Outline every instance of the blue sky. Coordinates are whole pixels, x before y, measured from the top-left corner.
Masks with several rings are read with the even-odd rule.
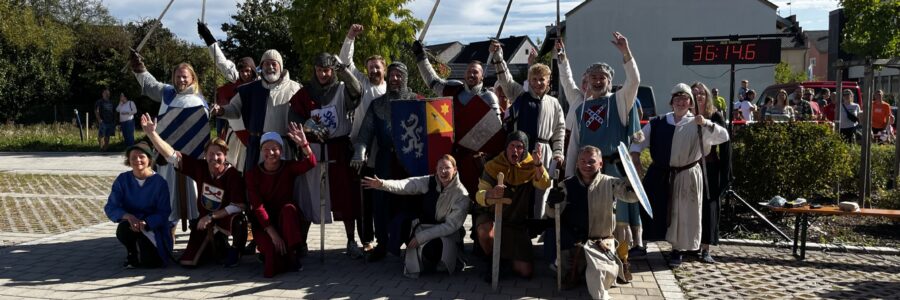
[[[443,0],[440,6],[425,40],[427,45],[460,40],[464,43],[483,40],[496,34],[507,0]],[[515,0],[502,35],[528,35],[534,40],[544,37],[544,27],[555,22],[555,1],[543,0]],[[796,13],[804,30],[826,30],[828,26],[828,12],[838,7],[838,0],[782,0],[772,2],[778,6],[778,14],[785,16]],[[176,0],[163,20],[163,24],[183,40],[199,44],[201,40],[197,34],[195,24],[201,15],[202,0]],[[156,18],[169,0],[108,0],[103,3],[108,7],[112,15],[125,22],[146,19]],[[206,21],[217,38],[224,39],[225,35],[220,30],[220,24],[232,21],[230,16],[237,11],[237,4],[244,0],[207,0]],[[435,0],[412,0],[408,6],[419,19],[426,19]],[[566,12],[578,5],[582,0],[560,0],[563,20]]]

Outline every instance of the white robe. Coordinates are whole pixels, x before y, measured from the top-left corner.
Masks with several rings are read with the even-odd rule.
[[[703,183],[701,166],[698,164],[677,174],[672,179],[671,219],[666,234],[666,239],[675,250],[694,250],[699,249],[701,236],[701,221],[702,187]],[[730,140],[726,129],[707,120],[703,128],[703,150],[701,154],[698,139],[698,132],[693,115],[688,111],[676,125],[673,113],[668,113],[665,117],[668,124],[676,126],[671,146],[670,167],[682,167],[698,161],[710,151],[711,146],[720,144]],[[650,146],[651,134],[651,124],[646,124],[642,130],[645,137],[644,141],[632,144],[631,152],[639,152]]]
[[[376,85],[371,82],[365,74],[358,70],[353,62],[354,48],[354,39],[345,38],[339,56],[340,60],[347,63],[350,71],[357,79],[360,83],[362,92],[360,103],[355,110],[350,136],[351,140],[355,140],[359,129],[362,125],[365,114],[373,100],[380,97],[386,93],[386,81],[382,80],[380,84]],[[374,143],[368,150],[368,156],[373,159],[367,159],[367,166],[373,168],[375,165],[374,159],[377,153],[377,143]],[[386,69],[382,72],[387,73]]]

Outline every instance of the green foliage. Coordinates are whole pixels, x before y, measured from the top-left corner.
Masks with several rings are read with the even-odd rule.
[[[313,69],[311,59],[321,52],[338,53],[351,24],[362,24],[365,29],[355,40],[354,62],[358,66],[363,66],[366,58],[376,54],[385,57],[388,63],[395,61],[403,61],[414,75],[415,61],[409,47],[414,39],[414,33],[425,24],[414,17],[409,9],[403,8],[410,0],[382,0],[362,1],[340,0],[311,0],[305,1],[295,0],[289,14],[291,22],[290,29],[294,42],[294,49],[304,63],[300,65],[300,74],[305,77],[311,76]],[[409,76],[409,84],[414,91],[422,93],[427,89],[420,76]]]
[[[47,18],[51,18],[68,26],[73,27],[87,24],[92,25],[113,25],[117,22],[115,18],[110,15],[108,9],[104,6],[102,0],[10,0],[16,6],[28,6],[32,8],[37,15]]]
[[[839,0],[843,8],[847,21],[843,31],[843,37],[842,48],[849,53],[855,54],[862,57],[887,58],[900,56],[900,1],[892,0]]]
[[[266,50],[275,49],[282,54],[284,61],[284,68],[288,70],[293,80],[298,80],[301,75],[299,66],[308,62],[295,51],[291,36],[290,19],[290,0],[248,0],[238,5],[238,13],[232,16],[234,23],[221,24],[221,29],[227,34],[227,38],[220,44],[227,57],[233,60],[244,57],[251,57],[259,64],[259,59]],[[310,60],[313,56],[306,56]]]
[[[806,72],[795,72],[791,70],[790,65],[784,62],[781,62],[776,65],[775,70],[775,83],[777,84],[792,83],[805,81],[807,78]]]
[[[0,121],[10,121],[16,119],[39,102],[64,96],[68,87],[67,77],[73,69],[66,55],[74,45],[70,30],[50,19],[37,16],[28,6],[18,7],[4,1],[0,6],[0,108]]]
[[[871,191],[884,191],[887,187],[891,177],[894,154],[894,145],[885,145],[873,144],[871,148],[870,166],[871,180]],[[861,155],[861,146],[857,144],[849,145],[849,155],[846,162],[852,170],[852,176],[845,178],[841,181],[841,187],[842,193],[847,193],[858,194],[859,188],[859,178],[861,177],[859,168]]]
[[[808,199],[816,194],[829,195],[838,178],[848,178],[853,173],[847,160],[848,154],[848,146],[841,142],[839,135],[833,132],[826,126],[810,123],[757,123],[745,128],[737,133],[735,137],[733,170],[735,177],[734,185],[736,190],[750,201],[762,201],[776,195],[781,195],[787,198],[804,197]]]

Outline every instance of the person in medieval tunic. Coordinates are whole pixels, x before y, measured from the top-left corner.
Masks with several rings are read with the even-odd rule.
[[[583,280],[587,283],[589,294],[595,299],[610,299],[607,291],[614,283],[621,267],[617,262],[614,232],[616,228],[616,213],[618,202],[636,203],[638,198],[626,179],[601,174],[604,162],[601,150],[597,147],[588,145],[582,147],[569,163],[577,165],[577,173],[558,184],[559,188],[552,190],[548,201],[551,205],[561,202],[560,235],[561,262],[560,271],[563,275],[564,289],[571,289]]]
[[[360,168],[364,165],[367,158],[367,152],[373,145],[377,145],[378,150],[375,154],[375,176],[385,179],[399,179],[410,177],[399,161],[392,138],[391,113],[391,101],[400,100],[416,99],[420,97],[407,87],[408,70],[405,64],[398,62],[394,62],[388,66],[388,73],[387,93],[373,101],[366,113],[358,135],[353,142],[355,150],[351,164],[356,168]],[[422,204],[409,196],[389,195],[381,191],[375,191],[373,195],[374,227],[377,245],[373,250],[366,253],[367,261],[376,261],[382,259],[388,251],[399,256],[400,252],[400,245],[406,241],[406,235],[402,234],[402,225],[412,220],[416,207]]]
[[[360,216],[360,196],[359,189],[349,188],[359,185],[357,171],[350,166],[353,150],[350,137],[351,125],[350,114],[359,105],[360,83],[337,58],[327,53],[322,53],[316,57],[313,78],[291,98],[291,120],[296,120],[314,133],[309,138],[311,149],[323,161],[317,167],[301,176],[301,183],[297,185],[300,195],[299,202],[301,210],[307,219],[319,224],[332,222],[330,216],[326,215],[324,220],[320,220],[320,202],[324,201],[333,213],[335,219],[343,221],[347,238],[347,255],[356,258],[363,255],[356,242],[354,232],[356,221]]]
[[[386,64],[384,58],[378,55],[372,55],[365,59],[365,74],[356,67],[353,60],[354,52],[355,38],[365,30],[361,24],[352,24],[349,29],[340,51],[339,59],[347,64],[347,68],[360,83],[361,91],[360,103],[352,113],[352,125],[350,138],[354,140],[357,136],[368,108],[373,100],[385,94],[387,85],[385,80]],[[360,193],[363,200],[361,221],[358,227],[362,228],[359,234],[365,253],[373,250],[374,231],[372,197],[372,190],[364,190]],[[375,158],[377,151],[377,145],[373,145],[368,150],[369,154],[365,164],[357,171],[362,176],[374,176]]]
[[[261,151],[264,161],[247,171],[245,179],[251,207],[259,225],[253,227],[253,233],[264,262],[264,277],[270,278],[279,273],[287,271],[298,271],[302,269],[300,259],[303,244],[306,240],[306,234],[301,227],[301,223],[305,221],[294,199],[294,188],[295,178],[315,167],[317,163],[315,155],[310,148],[303,131],[302,125],[291,123],[288,135],[306,157],[302,160],[285,160],[283,149],[287,146],[282,139],[280,133],[268,132],[261,137]]]
[[[627,38],[615,31],[612,42],[622,55],[625,72],[625,83],[615,94],[611,92],[614,69],[607,64],[602,62],[591,64],[585,72],[587,79],[587,96],[583,102],[572,104],[569,116],[572,116],[571,136],[567,151],[567,157],[574,157],[581,148],[588,145],[598,147],[605,156],[603,173],[610,176],[621,178],[626,176],[616,148],[621,142],[630,147],[632,140],[639,141],[643,139],[640,129],[639,107],[635,101],[640,83],[640,76],[636,62],[631,53]],[[639,204],[623,202],[618,204],[616,211],[616,236],[619,243],[618,254],[624,263],[624,281],[631,281],[630,265],[628,261],[629,247],[628,232],[634,241],[634,252],[645,252],[641,238],[642,230]],[[577,88],[572,77],[563,42],[557,40],[556,47],[558,52],[560,72],[566,75],[560,81],[569,102],[586,94]],[[567,177],[576,175],[576,164],[567,164],[565,173]]]
[[[653,211],[660,212],[652,219],[647,220],[644,235],[645,240],[658,240],[664,237],[672,246],[669,264],[674,268],[682,263],[682,251],[691,251],[699,249],[701,241],[701,204],[704,183],[699,163],[712,146],[728,141],[729,137],[726,130],[700,115],[696,116],[689,111],[693,106],[693,98],[690,86],[679,82],[672,90],[670,103],[674,111],[654,118],[642,129],[645,140],[631,145],[631,154],[636,166],[640,171],[640,152],[649,147],[652,162],[643,180]]]
[[[209,112],[206,100],[203,98],[196,73],[191,65],[187,63],[181,63],[174,68],[171,85],[162,83],[156,80],[154,76],[147,71],[140,55],[132,52],[131,67],[141,88],[142,94],[161,104],[157,115],[163,115],[172,108],[192,108],[201,107],[201,113],[208,117]],[[197,199],[197,191],[195,182],[181,174],[176,174],[174,166],[167,163],[158,167],[159,174],[167,181],[170,192],[170,200],[172,208],[169,220],[174,222],[184,216],[189,220],[198,217],[197,207],[193,205],[180,205],[194,203]],[[180,121],[185,114],[182,113],[175,118],[164,118],[172,121],[163,128],[173,132],[172,128],[177,128],[176,132],[181,132],[185,135],[176,138],[190,137],[191,142],[175,149],[182,152],[199,154],[198,148],[202,146],[209,138],[209,134],[198,128],[197,123],[189,123],[185,121]],[[201,119],[192,114],[190,120]],[[158,164],[162,164],[166,161],[162,159]]]
[[[260,60],[262,70],[261,79],[239,86],[236,94],[227,105],[213,105],[212,114],[217,117],[228,119],[241,119],[248,133],[247,152],[245,157],[244,170],[254,168],[261,160],[259,151],[260,147],[260,137],[263,132],[276,132],[284,137],[287,132],[289,105],[290,98],[303,86],[299,83],[291,80],[289,72],[283,69],[283,60],[281,54],[276,50],[270,49],[263,54]],[[287,157],[294,157],[289,146],[284,150]]]
[[[557,99],[549,95],[551,70],[548,66],[538,63],[530,66],[528,72],[528,91],[524,90],[522,85],[514,81],[505,61],[499,42],[493,41],[490,47],[499,83],[507,97],[513,101],[507,113],[507,132],[521,131],[525,133],[533,143],[529,148],[540,148],[542,153],[546,154],[542,159],[543,166],[550,171],[562,166],[564,158],[565,121],[563,111]],[[544,211],[546,202],[547,191],[543,189],[536,189],[535,197],[531,204],[533,206],[531,218],[541,219],[547,216]]]
[[[167,182],[152,169],[156,155],[152,148],[145,142],[141,141],[127,148],[125,152],[125,165],[133,169],[119,174],[113,183],[107,202],[104,207],[105,214],[112,221],[118,223],[116,234],[117,239],[125,246],[127,253],[124,268],[130,268],[141,267],[150,268],[163,266],[172,259],[173,241],[171,233],[172,224],[168,219],[170,214],[169,193]]]
[[[162,156],[180,172],[194,179],[200,192],[196,205],[201,217],[191,220],[189,241],[178,263],[185,266],[197,266],[201,259],[217,252],[225,255],[225,267],[232,267],[238,264],[241,251],[247,238],[247,229],[245,220],[241,212],[246,208],[244,181],[240,173],[226,160],[228,147],[223,139],[216,138],[207,143],[204,148],[204,159],[198,159],[175,150],[156,133],[157,122],[145,113],[141,118],[141,125],[148,138],[159,151]],[[233,238],[233,247],[227,246],[229,235]],[[214,241],[216,245],[209,245]]]
[[[476,195],[476,202],[480,205],[479,213],[474,222],[478,231],[479,244],[487,256],[491,257],[493,252],[494,224],[494,208],[487,199],[508,198],[512,200],[511,204],[504,208],[503,213],[500,258],[507,261],[512,261],[512,268],[520,277],[529,278],[533,275],[533,251],[527,221],[531,216],[535,189],[548,189],[551,184],[550,177],[542,162],[542,148],[537,148],[529,155],[529,138],[523,131],[514,131],[508,135],[505,151],[487,163],[484,171],[479,180],[479,189]],[[505,174],[504,182],[497,182],[499,173]]]
[[[421,272],[427,270],[445,270],[452,275],[456,270],[462,244],[462,236],[460,232],[466,217],[470,202],[467,191],[461,183],[457,170],[457,161],[453,156],[446,154],[438,160],[435,174],[426,176],[414,177],[398,180],[383,180],[377,177],[365,177],[362,182],[363,187],[370,189],[376,189],[396,194],[424,194],[422,209],[413,222],[413,230],[406,249],[405,258],[404,275],[411,278],[418,278]]]
[[[212,35],[206,24],[198,21],[198,32],[209,49],[210,54],[219,70],[228,82],[216,89],[216,104],[223,106],[228,104],[237,93],[237,87],[258,80],[255,61],[250,57],[243,57],[235,63],[225,57],[216,40]],[[239,172],[243,172],[245,164],[246,147],[249,137],[248,133],[241,118],[234,119],[220,119],[216,121],[216,132],[225,139],[229,148],[227,159]]]
[[[483,171],[484,159],[493,157],[502,152],[506,133],[502,129],[502,119],[498,96],[483,86],[484,71],[482,62],[474,60],[467,65],[464,81],[454,80],[446,80],[439,77],[428,59],[423,46],[420,41],[414,41],[413,50],[416,57],[419,72],[426,84],[438,95],[453,97],[454,134],[456,138],[452,147],[452,154],[460,159],[459,164],[459,170],[462,182],[467,190],[477,191],[478,178]],[[473,240],[477,240],[475,227],[471,228]]]

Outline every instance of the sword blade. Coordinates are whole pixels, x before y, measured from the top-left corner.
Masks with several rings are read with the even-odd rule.
[[[499,28],[497,33],[495,37],[495,39],[499,40],[500,36],[501,36],[504,25],[507,19],[508,14],[510,10],[513,0],[509,0],[507,7],[504,14]]]
[[[418,38],[419,41],[422,42],[424,41],[424,38],[429,28],[433,18],[440,3],[440,0],[436,0],[436,1],[424,26]]]
[[[167,12],[175,0],[170,0],[170,1],[160,15],[155,21],[151,27],[145,35],[135,50],[135,52],[140,52],[145,45],[149,38],[153,33],[157,29],[161,23],[161,20]],[[128,62],[122,69],[121,72],[125,72],[128,66]]]
[[[202,3],[201,18],[201,22],[204,23],[205,23],[205,13],[206,9],[205,8],[206,0],[203,0]]]

